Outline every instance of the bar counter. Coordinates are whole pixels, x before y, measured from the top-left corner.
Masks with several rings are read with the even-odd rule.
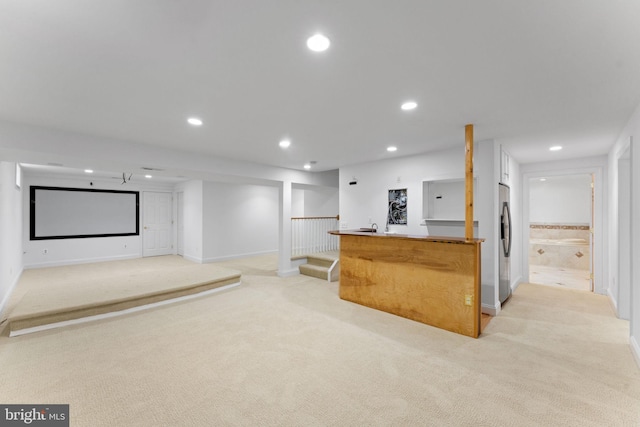
[[[476,338],[480,333],[480,264],[482,239],[468,240],[456,237],[424,236],[397,234],[388,234],[356,230],[342,230],[329,232],[340,237],[340,275],[339,294],[342,299],[418,321],[433,326]]]

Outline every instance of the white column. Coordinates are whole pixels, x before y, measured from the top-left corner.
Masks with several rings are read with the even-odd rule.
[[[292,245],[291,241],[292,235],[291,230],[292,200],[292,183],[289,181],[282,181],[279,186],[279,197],[280,201],[279,218],[279,244],[278,267],[278,276],[283,277],[295,275],[299,273],[298,269],[293,267],[291,260],[292,252]]]

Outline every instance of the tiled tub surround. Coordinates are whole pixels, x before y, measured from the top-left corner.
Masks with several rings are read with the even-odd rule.
[[[590,271],[590,226],[586,224],[547,224],[531,223],[530,228],[529,264],[546,266],[559,267]]]

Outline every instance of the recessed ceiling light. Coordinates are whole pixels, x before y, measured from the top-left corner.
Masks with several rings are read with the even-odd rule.
[[[152,178],[152,175],[147,175],[149,174],[145,175],[145,178],[149,179]]]
[[[308,163],[304,165],[304,169],[308,170],[311,169],[311,164]]]
[[[541,183],[542,182],[546,181],[546,178],[540,178]]]
[[[386,148],[388,152],[393,152],[397,151],[397,147],[395,146],[390,146]]]
[[[85,169],[84,172],[90,174],[94,172],[92,169]]]
[[[291,142],[291,141],[287,139],[284,139],[279,142],[279,146],[282,148],[288,148],[290,146]]]
[[[407,101],[402,104],[401,107],[402,110],[407,111],[415,109],[417,107],[417,103],[414,101]]]
[[[562,150],[562,146],[553,146],[548,149],[551,151],[557,151]]]
[[[194,117],[189,117],[187,121],[188,123],[194,126],[201,126],[203,123],[201,119]]]
[[[316,34],[307,39],[307,47],[311,50],[316,52],[320,52],[324,51],[328,49],[330,45],[330,40],[325,36],[321,34]]]

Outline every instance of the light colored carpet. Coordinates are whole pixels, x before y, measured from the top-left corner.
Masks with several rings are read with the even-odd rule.
[[[123,310],[186,296],[240,282],[240,271],[211,264],[200,264],[188,261],[179,256],[161,256],[153,257],[24,270],[6,311],[11,334],[34,327]]]
[[[530,272],[529,279],[531,283],[555,286],[561,286],[567,288],[587,291],[591,291],[592,286],[590,276],[590,271],[566,268],[530,264]]]
[[[0,403],[70,403],[72,426],[388,426],[635,426],[640,424],[640,373],[628,346],[628,323],[614,317],[606,297],[584,292],[521,284],[498,317],[493,318],[479,339],[465,337],[338,299],[338,284],[304,276],[277,278],[275,258],[263,257],[221,263],[226,267],[242,271],[243,285],[214,295],[117,318],[12,338],[0,337]]]

